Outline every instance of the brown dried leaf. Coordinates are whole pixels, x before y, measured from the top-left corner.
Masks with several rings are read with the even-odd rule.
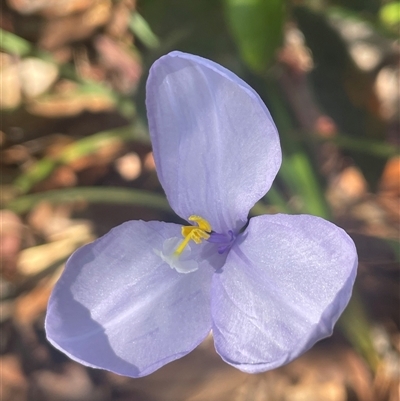
[[[66,44],[87,38],[93,34],[97,28],[106,24],[110,17],[112,5],[111,0],[98,0],[93,3],[91,7],[86,9],[82,13],[68,15],[64,17],[52,18],[43,22],[40,31],[40,37],[38,41],[39,46],[49,50],[53,50],[62,47]]]
[[[64,16],[83,11],[94,4],[98,0],[62,0],[64,1],[56,0],[7,0],[9,7],[20,13],[25,15],[34,14],[39,14],[50,18],[58,16]]]
[[[64,238],[53,242],[25,249],[21,251],[18,262],[18,271],[25,276],[32,276],[37,274],[61,260],[66,259],[71,254],[80,246],[92,241],[94,238],[87,224],[77,224],[70,227],[63,232]]]
[[[21,247],[23,228],[22,220],[14,213],[8,210],[1,210],[0,213],[1,230],[0,237],[0,247],[1,253],[0,257],[2,274],[7,278],[11,279],[15,276],[18,256],[18,253]]]
[[[1,394],[1,401],[28,401],[27,394],[28,384],[20,365],[20,362],[16,356],[12,354],[7,354],[0,357],[0,365],[1,367],[0,372]]]
[[[336,178],[331,184],[328,191],[331,202],[338,205],[342,204],[347,205],[351,204],[358,200],[363,198],[367,192],[367,183],[359,168],[351,166],[344,169]]]
[[[30,291],[25,294],[19,296],[15,301],[14,319],[19,325],[31,326],[46,310],[49,297],[54,285],[55,281],[59,277],[59,273],[58,273],[50,279],[46,278],[41,281]]]
[[[0,99],[0,109],[11,109],[16,108],[20,104],[21,100],[21,84],[18,72],[17,62],[9,55],[4,53],[0,53],[0,67],[1,65],[0,84],[2,89]]]
[[[141,75],[142,71],[138,56],[120,43],[104,35],[100,35],[95,38],[94,44],[98,52],[104,67],[109,74],[114,85],[121,93],[129,93],[135,88]]]
[[[136,4],[136,0],[122,0],[115,4],[112,10],[111,17],[108,24],[106,28],[107,33],[111,36],[117,38],[122,38],[126,36],[129,31],[128,28],[130,15],[135,8]]]
[[[86,370],[83,366],[71,362],[65,364],[60,372],[55,372],[47,370],[40,370],[33,373],[31,380],[31,392],[30,396],[32,401],[40,401],[44,400],[59,401],[97,401],[110,400],[110,396],[103,388],[94,386]]]
[[[380,186],[380,192],[385,194],[387,196],[391,196],[395,198],[400,198],[400,156],[396,156],[388,160],[387,162],[381,178],[379,188]]]
[[[81,93],[75,92],[75,93],[51,95],[41,99],[37,99],[27,104],[26,108],[32,114],[45,117],[55,118],[59,118],[73,116],[81,113],[84,111],[89,111],[95,113],[103,111],[111,111],[114,107],[114,103],[110,97],[104,94],[94,93]]]

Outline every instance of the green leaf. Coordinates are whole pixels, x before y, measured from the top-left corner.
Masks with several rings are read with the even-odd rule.
[[[0,48],[6,52],[12,54],[18,55],[19,56],[23,56],[31,52],[33,46],[29,42],[22,38],[10,32],[4,30],[0,28]]]
[[[136,12],[131,15],[129,23],[129,27],[130,29],[144,45],[151,49],[157,48],[160,44],[158,37],[154,34],[146,20],[137,12]]]
[[[331,138],[319,138],[315,136],[311,137],[311,139],[321,142],[331,142],[335,144],[340,148],[360,153],[371,155],[385,159],[396,156],[400,155],[400,150],[397,146],[381,141],[373,140],[362,138],[353,138],[349,136],[344,134],[340,134],[335,136]]]
[[[278,210],[278,212],[283,213],[290,214],[295,212],[288,204],[281,192],[274,186],[272,186],[264,197],[258,202],[254,205],[250,211],[250,216],[257,216],[265,214],[271,213],[271,207]],[[268,206],[264,201],[267,201],[271,206]]]
[[[58,164],[56,160],[48,158],[44,158],[30,166],[29,170],[23,173],[17,177],[13,183],[13,187],[20,193],[25,193],[29,191],[36,183],[40,182],[51,174]]]
[[[383,25],[390,29],[397,29],[397,31],[400,27],[400,2],[390,2],[382,6],[379,12],[379,17]]]
[[[304,212],[319,216],[327,219],[331,219],[331,213],[315,171],[310,161],[308,156],[301,147],[297,147],[290,152],[284,152],[282,164],[279,175],[290,188],[294,194],[298,194],[301,197],[303,204],[302,208]]]
[[[379,357],[373,345],[368,317],[365,310],[363,303],[356,288],[355,288],[351,299],[347,307],[339,320],[338,325],[346,337],[359,353],[363,355],[363,356],[369,364],[371,368],[375,371],[379,363]]]
[[[6,208],[20,214],[25,213],[31,209],[40,202],[45,201],[53,203],[68,203],[80,201],[84,201],[92,203],[100,203],[123,204],[137,206],[142,206],[168,212],[172,211],[165,197],[148,191],[115,187],[79,187],[54,190],[18,197],[7,204]]]
[[[265,82],[269,100],[269,104],[271,112],[279,129],[283,155],[282,165],[278,175],[293,195],[298,196],[301,200],[302,206],[300,212],[317,215],[326,219],[331,219],[331,213],[329,207],[325,198],[324,191],[317,172],[313,167],[307,150],[295,134],[294,128],[291,122],[291,117],[288,112],[275,82],[271,80],[266,80]]]
[[[18,177],[13,184],[17,191],[22,194],[27,192],[36,184],[48,177],[57,166],[70,163],[82,157],[96,152],[116,142],[124,141],[145,140],[145,130],[137,122],[137,124],[114,129],[97,133],[79,140],[66,147],[56,158],[44,158],[33,164],[29,170]]]
[[[273,60],[277,48],[281,45],[285,12],[283,0],[224,0],[225,4],[225,15],[243,60],[248,66],[252,70],[257,73],[262,73]]]

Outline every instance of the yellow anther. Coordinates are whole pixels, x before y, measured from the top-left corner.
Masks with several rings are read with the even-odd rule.
[[[211,232],[212,230],[210,223],[208,221],[201,217],[196,215],[191,215],[188,219],[189,221],[193,221],[196,222],[199,228],[200,229],[207,232]],[[191,226],[188,227],[192,228]]]
[[[192,215],[187,220],[195,222],[198,226],[183,226],[181,232],[184,239],[175,251],[174,254],[177,256],[179,256],[188,244],[190,240],[193,240],[196,244],[200,244],[203,239],[208,239],[212,230],[211,226],[208,221],[207,221],[201,217],[196,215]]]

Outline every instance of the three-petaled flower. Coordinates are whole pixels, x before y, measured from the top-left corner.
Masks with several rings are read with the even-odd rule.
[[[149,374],[169,362],[188,354],[212,331],[216,350],[226,362],[245,372],[257,373],[285,364],[309,349],[315,342],[331,334],[333,326],[349,301],[356,273],[357,257],[354,243],[342,229],[320,218],[307,215],[265,215],[248,219],[249,210],[269,189],[281,165],[281,152],[278,133],[268,110],[256,92],[233,73],[213,62],[200,57],[179,52],[172,52],[153,63],[147,83],[147,107],[150,132],[158,176],[173,210],[189,222],[185,228],[173,223],[132,221],[122,224],[94,242],[79,249],[71,256],[50,298],[46,322],[47,337],[52,344],[75,360],[89,366],[106,369],[123,375],[138,377]]]

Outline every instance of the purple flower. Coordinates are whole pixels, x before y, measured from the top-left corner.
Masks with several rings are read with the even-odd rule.
[[[217,351],[226,362],[245,372],[256,373],[275,368],[292,360],[307,350],[317,341],[331,334],[333,326],[349,301],[356,273],[357,256],[354,244],[344,231],[328,221],[308,215],[265,215],[248,219],[249,210],[269,189],[281,165],[281,152],[277,130],[269,112],[256,92],[234,74],[212,61],[180,52],[172,52],[153,63],[147,83],[147,105],[149,125],[158,175],[173,210],[188,222],[187,226],[161,222],[128,221],[94,242],[79,249],[71,256],[50,298],[46,322],[47,335],[50,342],[73,359],[88,366],[105,369],[127,376],[136,377],[147,375],[166,364],[187,354],[200,344],[212,330]]]

